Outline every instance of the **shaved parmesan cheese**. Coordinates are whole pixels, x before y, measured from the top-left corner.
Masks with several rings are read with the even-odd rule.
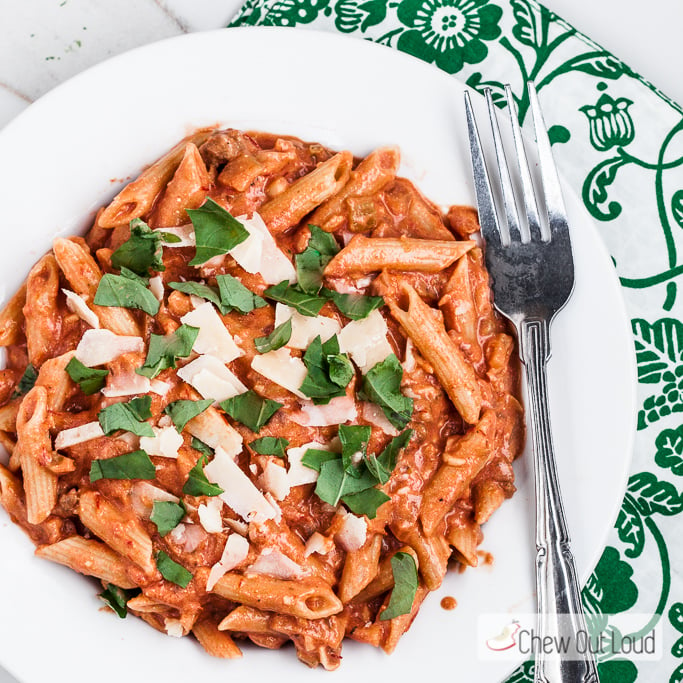
[[[108,375],[108,384],[100,391],[107,397],[117,397],[140,394],[147,394],[151,389],[151,383],[148,378],[130,370],[130,371]]]
[[[161,380],[153,379],[150,383],[150,391],[157,394],[164,397],[171,387],[171,385]]]
[[[219,497],[213,497],[208,500],[206,504],[200,504],[197,510],[200,522],[204,529],[209,533],[221,533],[223,528],[221,510],[224,503]]]
[[[83,335],[76,349],[75,357],[82,363],[88,367],[92,367],[110,362],[123,354],[133,352],[142,352],[146,349],[144,341],[141,337],[117,335],[106,329],[88,329]]]
[[[218,484],[224,491],[219,497],[245,521],[261,521],[274,518],[277,512],[260,491],[240,468],[230,455],[218,446],[215,452],[214,459],[204,467],[204,471],[210,482]]]
[[[299,389],[307,373],[306,367],[301,358],[291,356],[290,352],[286,347],[262,354],[257,354],[253,359],[251,365],[252,369],[301,398],[307,398]]]
[[[405,354],[405,358],[403,362],[403,367],[406,372],[411,372],[415,369],[416,365],[415,347],[413,341],[409,338],[407,338],[406,343]]]
[[[241,435],[226,421],[218,411],[211,408],[188,422],[185,428],[189,433],[202,441],[215,450],[220,448],[232,458],[241,452],[243,439]]]
[[[341,353],[349,353],[352,359],[360,369],[364,373],[383,360],[393,352],[392,348],[387,339],[388,330],[386,320],[378,310],[374,310],[364,319],[350,322],[342,330],[338,337]]]
[[[324,536],[318,532],[314,532],[306,543],[304,553],[306,557],[314,553],[324,555],[328,554],[335,544],[332,539]]]
[[[275,327],[290,319],[292,323],[292,334],[286,346],[297,349],[306,349],[316,337],[320,336],[323,343],[341,331],[341,326],[336,319],[325,316],[310,317],[301,314],[291,307],[281,303],[277,303],[275,313]]]
[[[185,631],[183,626],[180,620],[172,618],[165,618],[164,623],[164,627],[167,634],[168,635],[173,637],[180,638],[185,635]]]
[[[56,450],[58,450],[104,436],[104,433],[99,422],[91,422],[72,428],[61,431],[56,436],[54,445]]]
[[[207,354],[200,356],[177,371],[178,376],[193,387],[205,398],[209,398],[219,402],[247,391],[247,387],[229,370],[221,360]]]
[[[303,573],[302,567],[284,554],[279,550],[275,548],[264,548],[255,562],[247,568],[246,573],[272,576],[281,579],[292,579],[301,577]]]
[[[249,273],[260,273],[267,284],[277,284],[285,279],[291,283],[296,282],[296,272],[289,258],[281,251],[260,215],[254,211],[251,220],[245,216],[236,217],[249,233],[249,237],[229,252],[241,267]]]
[[[164,292],[164,286],[163,279],[161,275],[153,276],[149,281],[149,288],[159,302],[163,302]]]
[[[117,440],[121,441],[127,445],[130,450],[137,450],[139,447],[139,437],[134,434],[130,432],[126,431],[121,434],[117,437]]]
[[[298,447],[287,449],[287,458],[289,466],[288,475],[290,485],[295,486],[317,482],[319,472],[304,465],[301,461],[307,450],[312,449],[327,451],[331,451],[330,446],[313,441]]]
[[[342,516],[342,523],[339,529],[335,535],[335,539],[344,550],[348,552],[356,551],[365,543],[367,535],[367,523],[364,517],[359,517],[340,507],[339,512]]]
[[[397,436],[400,432],[389,421],[381,408],[375,404],[370,402],[363,402],[361,406],[361,412],[363,419],[380,428],[385,434],[392,436]]]
[[[154,432],[154,437],[148,437],[144,436],[140,437],[140,448],[149,454],[169,458],[178,458],[178,450],[183,443],[183,438],[172,425],[168,427],[151,427]]]
[[[295,413],[290,416],[293,421],[304,426],[328,426],[342,424],[348,421],[354,420],[357,416],[357,411],[354,399],[349,396],[342,396],[331,399],[328,404],[322,405],[316,405],[310,401],[304,401],[301,405],[301,412]]]
[[[208,300],[180,318],[181,322],[200,329],[198,335],[193,346],[193,350],[200,354],[209,354],[217,358],[225,364],[242,355],[243,351],[238,347],[212,304]]]
[[[197,548],[207,537],[204,529],[199,525],[189,522],[179,524],[171,531],[169,535],[172,540],[176,543],[183,546],[183,551],[189,553],[194,552]]]
[[[269,460],[265,465],[263,473],[260,478],[259,482],[264,490],[272,494],[275,499],[279,501],[283,500],[289,493],[291,485],[289,481],[288,473],[286,469],[275,461]]]
[[[249,542],[244,538],[237,534],[232,534],[228,536],[220,561],[211,567],[206,587],[207,591],[211,591],[220,578],[228,571],[230,571],[239,565],[247,558],[249,550]]]
[[[100,326],[99,320],[97,316],[88,306],[84,298],[72,291],[62,287],[62,291],[66,298],[67,308],[78,315],[79,319],[80,318],[93,328],[99,328]]]
[[[188,224],[176,227],[168,227],[156,228],[161,233],[167,233],[175,236],[179,238],[180,242],[169,242],[163,241],[163,247],[176,248],[196,245],[196,238],[193,225],[190,223]]]
[[[139,480],[132,485],[130,497],[132,506],[136,513],[143,519],[149,519],[152,512],[154,502],[158,501],[179,503],[179,499],[174,495],[162,489],[155,486],[147,481]]]

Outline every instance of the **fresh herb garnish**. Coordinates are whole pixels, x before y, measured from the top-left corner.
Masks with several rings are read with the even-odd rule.
[[[121,619],[125,618],[128,612],[127,607],[128,601],[141,593],[141,589],[124,589],[112,584],[106,584],[105,590],[98,595]]]
[[[252,390],[248,391],[234,397],[227,399],[220,403],[220,407],[234,419],[246,426],[254,432],[257,433],[283,405],[280,403],[270,399],[263,398]]]
[[[324,268],[329,262],[341,249],[333,235],[322,230],[318,226],[308,225],[311,234],[306,249],[301,253],[295,256],[298,286],[301,291],[310,294],[317,294],[321,287]]]
[[[390,500],[390,497],[382,491],[376,488],[369,488],[357,493],[345,495],[342,499],[345,505],[354,513],[360,515],[365,515],[370,519],[374,519],[377,513],[377,509],[384,503]]]
[[[290,340],[292,333],[292,321],[290,317],[284,322],[274,328],[272,332],[267,336],[255,338],[254,342],[256,348],[259,353],[265,353],[276,350],[286,345]]]
[[[378,483],[373,475],[366,469],[362,468],[358,476],[352,476],[345,469],[341,457],[321,463],[319,476],[317,482],[315,492],[322,500],[334,506],[338,505],[340,500],[345,501],[345,497],[352,494],[356,494],[374,487]],[[376,510],[367,516],[374,518]]]
[[[396,466],[398,456],[401,450],[407,446],[413,434],[413,429],[408,429],[392,439],[379,456],[371,455],[367,457],[366,464],[368,468],[377,479],[381,485],[387,482]]]
[[[300,391],[313,400],[317,404],[327,404],[331,398],[345,395],[347,386],[355,374],[352,364],[346,355],[339,353],[339,345],[337,338],[335,334],[323,344],[320,336],[315,337],[302,357],[308,372],[301,385]]]
[[[342,448],[342,461],[345,472],[355,477],[359,477],[362,472],[361,466],[365,459],[367,451],[368,442],[371,436],[372,431],[370,426],[362,425],[339,425],[338,434]]]
[[[209,446],[205,443],[196,437],[192,437],[191,442],[191,447],[203,454],[210,457],[214,455],[214,450]]]
[[[102,409],[98,414],[98,419],[104,432],[107,436],[119,430],[129,431],[138,436],[154,437],[154,432],[151,425],[143,420],[151,418],[151,396],[148,395],[133,399],[126,403],[121,402],[113,404]]]
[[[163,551],[159,551],[156,556],[156,564],[162,576],[167,580],[183,588],[187,586],[194,576],[184,567],[173,560]]]
[[[216,279],[222,304],[228,311],[237,310],[242,313],[246,313],[250,312],[256,308],[267,306],[267,302],[261,297],[255,294],[245,286],[236,278],[227,274],[216,276]]]
[[[380,406],[391,424],[398,429],[402,429],[407,425],[411,418],[413,410],[413,400],[401,393],[400,388],[403,372],[400,362],[394,354],[390,354],[385,360],[375,365],[364,375],[362,387],[358,393],[359,398],[370,401]]]
[[[38,376],[38,372],[34,366],[29,362],[15,390],[10,397],[13,399],[24,395],[33,388]]]
[[[286,450],[289,445],[289,441],[285,438],[281,437],[273,437],[265,436],[250,442],[249,447],[257,453],[264,455],[273,455],[284,459],[286,455]]]
[[[317,316],[327,300],[326,298],[304,292],[295,285],[291,285],[285,280],[264,290],[264,297],[286,304],[290,306],[303,315],[311,317]]]
[[[394,586],[386,609],[379,616],[379,620],[388,620],[411,612],[418,585],[418,577],[417,568],[414,558],[409,553],[398,551],[391,559],[391,564],[394,581]]]
[[[209,301],[218,307],[221,313],[225,314],[229,312],[229,308],[225,307],[222,302],[219,293],[218,288],[208,285],[191,281],[185,282],[171,282],[168,286],[173,289],[189,295],[194,295]]]
[[[169,404],[164,408],[164,412],[171,418],[178,432],[181,432],[189,421],[203,412],[214,402],[210,399],[194,400],[181,399]]]
[[[384,299],[380,296],[369,296],[352,293],[347,294],[337,292],[327,288],[322,288],[321,294],[334,302],[334,303],[341,313],[352,320],[360,320],[365,318],[374,310],[379,308],[384,305]]]
[[[137,373],[152,379],[165,369],[176,367],[176,359],[189,356],[200,329],[198,328],[183,324],[171,334],[166,336],[151,334],[149,344],[147,356],[145,362],[141,368],[136,369]]]
[[[185,495],[198,496],[204,495],[209,496],[216,496],[223,493],[223,489],[216,484],[209,482],[203,468],[209,458],[203,454],[198,460],[194,467],[189,471],[188,479],[184,485],[182,491]]]
[[[301,461],[303,465],[320,472],[323,463],[340,458],[339,454],[334,452],[318,449],[307,449],[303,456]]]
[[[139,309],[152,316],[156,315],[159,311],[160,303],[139,277],[132,278],[127,275],[133,271],[126,273],[122,269],[122,274],[118,275],[107,273],[102,276],[93,300],[93,304],[109,307],[119,307]]]
[[[77,359],[74,356],[64,368],[72,380],[77,383],[84,394],[91,395],[103,388],[106,382],[106,378],[109,373],[108,369],[98,369],[87,367]]]
[[[182,503],[177,503],[170,501],[161,501],[155,500],[153,503],[153,508],[150,519],[156,526],[161,537],[165,536],[171,531],[177,527],[180,522],[187,513],[186,507]]]
[[[143,220],[137,218],[130,221],[130,237],[112,254],[111,259],[112,266],[120,269],[124,267],[141,276],[148,275],[150,269],[157,272],[164,271],[165,267],[162,260],[162,237],[160,233],[152,230]]]
[[[194,228],[196,240],[196,255],[188,264],[192,266],[201,265],[215,256],[225,254],[248,238],[249,233],[243,225],[238,221],[226,210],[209,197],[199,209],[186,209]]]
[[[94,482],[100,479],[132,479],[151,480],[155,479],[156,473],[155,467],[148,454],[143,450],[138,450],[107,459],[92,460],[90,471],[90,481]]]

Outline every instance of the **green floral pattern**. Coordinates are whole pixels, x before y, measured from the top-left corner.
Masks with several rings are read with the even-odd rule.
[[[521,124],[526,122],[529,104],[524,83],[531,80],[537,85],[559,166],[597,222],[614,262],[631,317],[639,384],[639,411],[632,471],[612,535],[582,593],[590,628],[597,634],[613,628],[606,615],[629,611],[653,616],[637,632],[645,634],[658,621],[663,625],[665,642],[672,645],[661,661],[650,662],[603,658],[597,663],[602,683],[660,682],[683,683],[683,579],[676,569],[683,561],[678,539],[683,519],[683,302],[678,290],[683,273],[683,111],[617,59],[534,0],[248,0],[231,25],[308,26],[368,39],[407,52],[457,77],[478,91],[491,87],[496,105],[505,107],[503,83],[511,82]],[[526,662],[512,674],[507,683],[533,682],[533,662]]]

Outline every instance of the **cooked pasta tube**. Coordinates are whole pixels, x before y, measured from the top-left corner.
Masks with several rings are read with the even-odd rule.
[[[35,552],[36,556],[67,566],[80,573],[98,578],[104,581],[125,589],[135,588],[137,584],[128,577],[125,563],[119,555],[106,545],[96,540],[84,538],[80,536],[73,536],[56,543],[38,547]]]
[[[245,605],[311,619],[319,619],[340,612],[344,607],[329,585],[320,580],[311,578],[293,581],[278,579],[263,575],[245,575],[229,572],[219,579],[212,591],[225,598]]]
[[[377,575],[379,568],[379,561],[382,545],[382,534],[374,534],[368,538],[363,546],[355,551],[348,552],[344,564],[338,592],[340,598],[343,603],[347,603],[365,588]]]
[[[233,659],[242,657],[242,653],[240,649],[229,635],[223,631],[219,630],[215,621],[209,617],[198,621],[192,629],[192,632],[202,646],[209,655],[220,658]]]
[[[398,147],[382,147],[373,151],[359,163],[357,167],[351,172],[349,180],[343,188],[315,210],[310,219],[310,223],[318,226],[327,231],[331,231],[338,227],[343,220],[342,214],[344,203],[348,198],[375,194],[395,177],[400,163],[400,153]]]
[[[24,334],[23,329],[24,319],[23,310],[26,300],[27,283],[23,283],[17,291],[7,303],[0,313],[0,346],[5,346],[18,343]]]
[[[23,309],[25,328],[29,361],[39,367],[52,353],[55,341],[59,336],[62,325],[62,321],[57,304],[57,300],[59,292],[59,270],[55,257],[50,253],[41,258],[31,270],[27,279],[26,302]]]
[[[271,231],[276,235],[299,223],[305,216],[327,199],[332,196],[344,186],[348,180],[353,159],[350,152],[340,152],[321,164],[313,171],[290,184],[285,190],[263,205],[259,210],[260,215]]]
[[[81,492],[78,514],[83,524],[104,541],[114,550],[139,566],[148,574],[153,575],[157,573],[156,567],[153,557],[153,548],[150,536],[135,517],[122,513],[117,507],[110,503],[100,494],[94,491]]]
[[[405,271],[435,273],[447,268],[475,246],[474,242],[464,241],[427,240],[407,237],[395,238],[371,238],[358,234],[351,239],[348,245],[337,254],[325,268],[324,275],[331,277],[339,277],[347,275],[357,275],[385,269]]]
[[[166,154],[142,172],[137,179],[125,186],[99,216],[98,223],[101,227],[110,228],[129,223],[133,219],[141,217],[151,209],[156,198],[170,180],[185,154],[185,149],[188,143],[192,143],[198,146],[208,138],[214,128],[204,128],[198,130],[178,143]]]
[[[476,423],[480,416],[482,399],[477,377],[472,367],[463,356],[462,352],[449,336],[445,329],[439,312],[427,305],[409,284],[405,284],[402,288],[408,299],[408,308],[404,311],[395,301],[387,300],[392,316],[398,321],[420,352],[433,368],[435,373],[452,402],[464,420],[471,424]]]
[[[218,625],[218,629],[222,631],[257,633],[276,635],[276,632],[271,628],[269,624],[272,614],[252,607],[241,605],[232,610],[228,615],[224,617]]]
[[[451,436],[447,441],[443,456],[444,461],[425,488],[420,513],[422,524],[427,534],[432,534],[458,499],[465,495],[474,478],[486,464],[494,452],[491,445],[496,426],[496,417],[493,411],[485,411],[479,424],[463,436]]]

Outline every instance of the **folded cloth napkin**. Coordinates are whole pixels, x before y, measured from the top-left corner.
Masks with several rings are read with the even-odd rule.
[[[601,682],[683,681],[683,602],[682,549],[675,540],[683,529],[683,381],[683,122],[682,109],[620,61],[543,6],[531,0],[247,0],[231,25],[271,25],[334,31],[387,45],[431,63],[477,90],[490,87],[497,105],[504,107],[503,83],[512,83],[521,123],[527,122],[529,104],[524,82],[536,82],[559,168],[591,213],[612,256],[632,323],[638,371],[638,420],[631,474],[615,527],[598,562],[582,593],[590,628],[607,635],[613,626],[607,616],[627,612],[645,614],[638,630],[644,635],[659,623],[667,649],[659,662],[598,655]],[[533,681],[533,662],[526,662],[507,681]]]

